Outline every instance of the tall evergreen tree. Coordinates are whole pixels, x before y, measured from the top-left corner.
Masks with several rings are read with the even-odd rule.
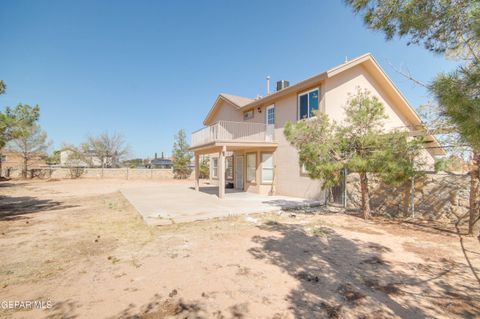
[[[28,171],[31,160],[35,158],[46,156],[46,152],[50,144],[47,141],[47,135],[38,125],[34,123],[33,125],[26,127],[22,129],[21,134],[17,135],[15,139],[10,142],[9,147],[20,154],[23,160],[22,177],[27,178]]]
[[[189,165],[193,156],[189,150],[189,146],[186,140],[186,136],[185,132],[182,128],[174,137],[174,141],[172,154],[173,166],[173,171],[175,178],[181,179],[185,179],[189,177],[192,171]]]
[[[414,147],[408,141],[405,133],[384,131],[383,121],[386,117],[383,104],[367,91],[359,89],[355,94],[350,96],[345,107],[346,120],[340,125],[329,120],[328,116],[323,113],[317,113],[315,119],[286,124],[284,133],[288,141],[298,149],[300,164],[304,166],[310,177],[321,180],[323,189],[327,189],[340,183],[344,177],[342,173],[345,169],[352,173],[358,174],[360,182],[362,203],[362,214],[365,219],[371,216],[369,182],[369,174],[377,175],[390,184],[399,184],[404,183],[411,178],[412,161],[398,161],[399,156],[405,157],[406,150]],[[405,148],[395,147],[395,142],[405,142]]]
[[[24,104],[19,104],[14,108],[7,107],[4,112],[0,112],[0,156],[2,153],[3,149],[7,143],[15,139],[29,134],[31,127],[35,125],[38,120],[40,110],[38,106],[32,106]],[[3,81],[0,87],[0,91],[6,89]],[[0,159],[0,177],[2,174],[2,164]]]

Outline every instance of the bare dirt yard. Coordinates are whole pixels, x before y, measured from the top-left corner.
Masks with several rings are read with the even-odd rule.
[[[0,309],[0,317],[11,318],[309,318],[480,318],[480,245],[476,238],[459,236],[453,225],[437,225],[427,222],[403,222],[380,219],[365,221],[355,216],[325,211],[294,211],[233,217],[192,223],[153,227],[145,225],[137,213],[117,190],[122,186],[155,182],[103,180],[70,180],[66,181],[0,182],[0,301],[49,300],[54,305],[49,309]]]

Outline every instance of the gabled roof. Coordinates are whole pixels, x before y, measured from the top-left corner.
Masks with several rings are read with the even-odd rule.
[[[240,107],[242,107],[252,102],[254,99],[249,98],[245,97],[237,96],[229,94],[224,93],[220,93],[220,96],[226,99],[232,103]]]
[[[236,108],[239,109],[255,100],[253,100],[253,99],[224,93],[220,93],[209,112],[203,122],[206,125],[213,116],[217,110],[219,106],[221,101],[225,101],[227,102]]]

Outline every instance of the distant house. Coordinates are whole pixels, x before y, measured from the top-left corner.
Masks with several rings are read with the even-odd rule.
[[[22,155],[18,152],[6,150],[2,152],[0,159],[2,166],[2,176],[8,177],[12,171],[22,171],[24,163]],[[33,157],[28,163],[29,169],[41,168],[47,166],[45,159],[47,154],[38,154]]]
[[[73,157],[74,151],[70,149],[65,149],[60,152],[60,167],[91,167],[95,168],[102,167],[102,160],[91,151],[82,154],[81,159]],[[112,162],[111,158],[105,158],[104,161],[104,167],[111,167]]]
[[[150,168],[154,168],[171,169],[173,166],[172,159],[164,156],[163,151],[162,154],[160,158],[157,157],[157,153],[155,153],[155,158],[151,160],[147,167]]]

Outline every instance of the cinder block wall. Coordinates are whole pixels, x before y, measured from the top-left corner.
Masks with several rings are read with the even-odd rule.
[[[469,175],[464,174],[434,173],[428,173],[415,181],[415,195],[414,199],[415,207],[415,216],[433,220],[452,222],[458,221],[458,218],[468,213],[469,207],[469,195],[470,179]],[[373,213],[395,217],[405,216],[406,208],[410,204],[411,200],[408,190],[410,185],[406,185],[401,187],[394,187],[383,184],[373,177],[369,177],[369,187],[371,198],[371,206]],[[349,174],[347,178],[347,184],[346,188],[348,209],[360,209],[361,205],[361,195],[358,174]]]
[[[162,180],[174,180],[173,170],[169,169],[141,169],[119,168],[106,168],[102,170],[101,168],[86,168],[84,169],[78,169],[80,174],[79,178],[86,178],[99,179],[103,178],[108,179],[136,179],[134,180],[142,179],[149,180],[147,179]],[[45,179],[69,179],[76,175],[70,168],[43,168],[36,171],[37,174],[36,178]],[[10,170],[9,178],[21,178],[21,169]],[[195,175],[193,171],[189,178],[193,180]],[[6,172],[5,169],[2,176],[6,176]]]

